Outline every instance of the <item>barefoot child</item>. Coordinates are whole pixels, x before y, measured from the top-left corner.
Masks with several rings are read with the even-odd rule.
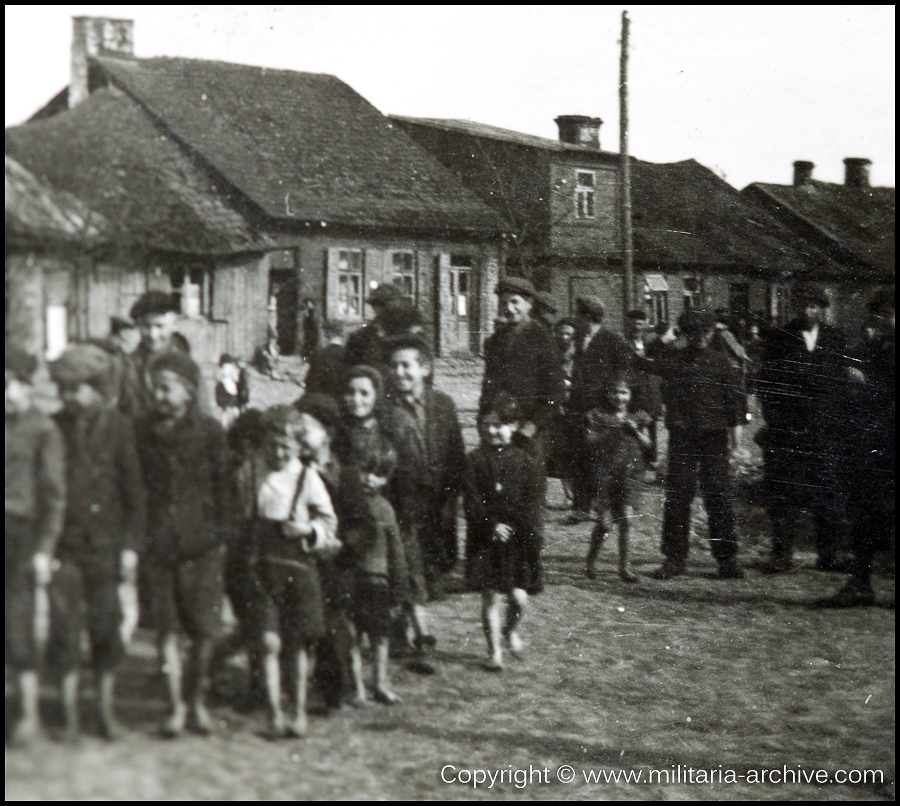
[[[490,656],[486,669],[500,672],[503,667],[503,636],[507,639],[511,651],[517,655],[523,650],[519,629],[529,594],[539,593],[542,588],[540,557],[541,543],[540,510],[543,500],[544,479],[539,465],[530,454],[512,443],[520,419],[515,399],[501,392],[480,413],[478,422],[482,445],[469,454],[465,485],[465,499],[468,528],[466,575],[469,586],[482,593],[482,618]],[[501,596],[507,599],[506,624],[501,626]]]
[[[90,638],[92,662],[96,678],[100,733],[107,739],[115,738],[119,731],[113,712],[115,672],[124,654],[121,629],[122,616],[118,591],[120,580],[134,584],[137,576],[138,552],[145,535],[145,492],[130,420],[117,409],[106,405],[106,388],[111,379],[112,361],[104,349],[92,344],[70,345],[50,369],[64,407],[55,418],[65,440],[68,500],[62,536],[55,552],[60,565],[51,585],[51,626],[48,659],[60,674],[67,736],[74,739],[79,729],[78,691],[82,633],[86,627]]]
[[[652,454],[653,446],[649,431],[652,418],[643,411],[632,413],[629,409],[633,394],[627,378],[624,374],[616,374],[605,383],[601,392],[601,405],[589,410],[586,415],[587,424],[586,445],[591,454],[592,487],[597,498],[598,520],[592,533],[590,546],[586,561],[586,575],[593,579],[595,562],[608,531],[606,517],[609,512],[618,528],[618,565],[620,578],[627,583],[638,582],[638,577],[630,570],[628,552],[631,519],[634,515],[634,502],[646,458]]]
[[[16,677],[22,713],[13,730],[12,741],[18,744],[28,744],[40,735],[39,703],[38,644],[35,628],[37,595],[45,598],[51,572],[52,555],[61,532],[66,502],[64,450],[62,438],[54,422],[34,407],[32,380],[37,367],[36,358],[8,344],[5,349],[5,542],[6,546],[5,607],[6,658]]]
[[[199,410],[197,398],[201,382],[200,368],[185,353],[169,350],[150,360],[147,371],[152,384],[152,410],[135,422],[136,440],[148,497],[148,537],[142,562],[144,572],[138,584],[144,584],[152,625],[157,629],[160,658],[170,697],[171,713],[161,728],[165,737],[181,736],[187,724],[202,735],[212,731],[212,721],[205,704],[214,639],[220,631],[225,544],[233,529],[232,516],[234,501],[224,433],[219,423]],[[179,645],[179,627],[191,640],[186,675]]]
[[[257,517],[254,527],[258,575],[268,598],[261,634],[264,651],[264,667],[272,736],[305,736],[307,729],[307,692],[315,661],[315,643],[326,634],[321,583],[315,555],[338,550],[336,515],[324,483],[316,471],[300,461],[301,443],[304,428],[303,415],[291,406],[277,406],[266,412],[267,430],[265,453],[268,472],[262,479],[257,496]],[[286,723],[281,704],[281,675],[279,658],[283,649],[288,667],[295,671],[296,686],[291,692],[295,713],[293,721]]]

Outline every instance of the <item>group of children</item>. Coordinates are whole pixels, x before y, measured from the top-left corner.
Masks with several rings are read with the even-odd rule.
[[[435,644],[426,603],[442,596],[444,575],[456,564],[456,510],[463,493],[468,524],[464,570],[470,587],[480,592],[490,670],[502,670],[504,646],[521,653],[520,625],[529,595],[541,589],[541,515],[545,479],[531,452],[516,441],[518,416],[515,401],[500,393],[478,413],[482,446],[466,457],[454,402],[431,384],[432,358],[428,344],[416,335],[392,340],[386,352],[388,378],[369,366],[347,367],[337,398],[308,393],[293,405],[246,411],[226,431],[200,407],[202,372],[185,351],[163,350],[146,362],[149,407],[132,419],[108,403],[109,354],[94,344],[73,344],[49,367],[63,406],[53,419],[40,413],[31,399],[36,360],[9,347],[6,352],[7,582],[7,656],[17,673],[23,709],[14,736],[25,743],[39,732],[38,673],[40,652],[60,675],[67,733],[77,733],[81,633],[87,628],[97,681],[100,733],[111,738],[119,732],[113,710],[114,674],[123,655],[122,584],[139,585],[143,622],[154,629],[171,708],[161,730],[168,737],[213,729],[206,702],[226,592],[239,622],[238,636],[250,657],[251,678],[268,708],[270,734],[302,736],[307,730],[307,695],[318,653],[347,675],[343,693],[360,706],[369,696],[362,676],[365,636],[374,658],[372,697],[385,705],[399,701],[389,682],[388,658],[398,650],[412,653],[426,673],[428,650]],[[50,601],[49,635],[33,630],[36,597]],[[287,716],[281,702],[285,689],[292,708]]]

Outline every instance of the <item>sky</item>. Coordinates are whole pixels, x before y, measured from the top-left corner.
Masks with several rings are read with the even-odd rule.
[[[6,5],[6,127],[23,122],[68,83],[72,15],[134,18],[137,57],[170,56],[218,60],[337,75],[384,113],[437,118],[462,118],[556,139],[555,117],[565,113],[602,117],[601,147],[615,151],[619,146],[619,46],[622,6],[190,6]],[[790,183],[794,159],[812,160],[816,179],[841,182],[844,156],[871,158],[872,184],[894,186],[894,6],[668,6],[632,5],[629,59],[629,142],[632,155],[659,163],[695,158],[740,189],[753,181]]]

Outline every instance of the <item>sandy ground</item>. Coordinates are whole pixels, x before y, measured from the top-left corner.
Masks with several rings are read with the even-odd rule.
[[[650,581],[645,574],[657,565],[662,491],[648,483],[644,509],[635,522],[634,555],[641,583],[626,587],[614,573],[614,539],[602,553],[595,582],[585,579],[582,569],[590,525],[562,526],[561,490],[555,481],[550,490],[544,557],[547,587],[533,602],[523,628],[527,653],[498,676],[480,668],[485,651],[476,595],[458,592],[431,606],[437,639],[436,674],[420,677],[396,661],[393,682],[404,701],[395,707],[345,708],[313,718],[307,739],[272,743],[261,736],[264,715],[237,711],[246,671],[238,659],[218,677],[213,705],[220,726],[213,737],[163,741],[156,732],[166,704],[149,634],[139,633],[120,680],[119,709],[130,730],[125,739],[111,745],[89,734],[74,748],[51,739],[60,717],[57,697],[48,687],[44,705],[51,738],[32,749],[7,751],[7,800],[128,800],[473,799],[776,799],[855,800],[892,798],[894,774],[894,611],[883,606],[842,611],[810,611],[806,603],[839,587],[842,577],[813,571],[814,554],[801,553],[804,569],[774,579],[750,572],[745,580],[719,581],[704,538],[705,522],[698,506],[689,575],[669,582]],[[445,361],[438,384],[457,395],[469,440],[477,395],[477,364]],[[786,774],[795,780],[814,771],[873,770],[882,773],[884,784],[753,783],[764,769]],[[742,498],[737,501],[744,563],[749,566],[764,553],[768,541],[764,512]],[[444,783],[475,768],[492,771],[533,770],[528,785]],[[260,380],[254,387],[258,404],[297,398],[297,385]],[[879,602],[894,601],[894,576],[875,579]],[[649,783],[650,770],[665,771],[683,783]],[[94,694],[85,689],[86,729]],[[644,776],[641,782],[625,782],[625,774]]]

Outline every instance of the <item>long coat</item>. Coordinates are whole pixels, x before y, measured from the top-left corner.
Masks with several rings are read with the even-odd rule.
[[[63,532],[57,551],[60,556],[80,559],[92,555],[106,555],[126,549],[140,550],[145,539],[146,496],[140,463],[136,449],[131,421],[117,410],[105,408],[94,413],[74,416],[62,411],[55,418],[65,441],[68,497]]]
[[[148,498],[147,539],[146,552],[171,561],[197,557],[224,543],[232,533],[234,526],[234,496],[224,432],[220,423],[194,408],[169,431],[163,430],[153,415],[142,417],[135,422],[136,441],[144,475]]]

